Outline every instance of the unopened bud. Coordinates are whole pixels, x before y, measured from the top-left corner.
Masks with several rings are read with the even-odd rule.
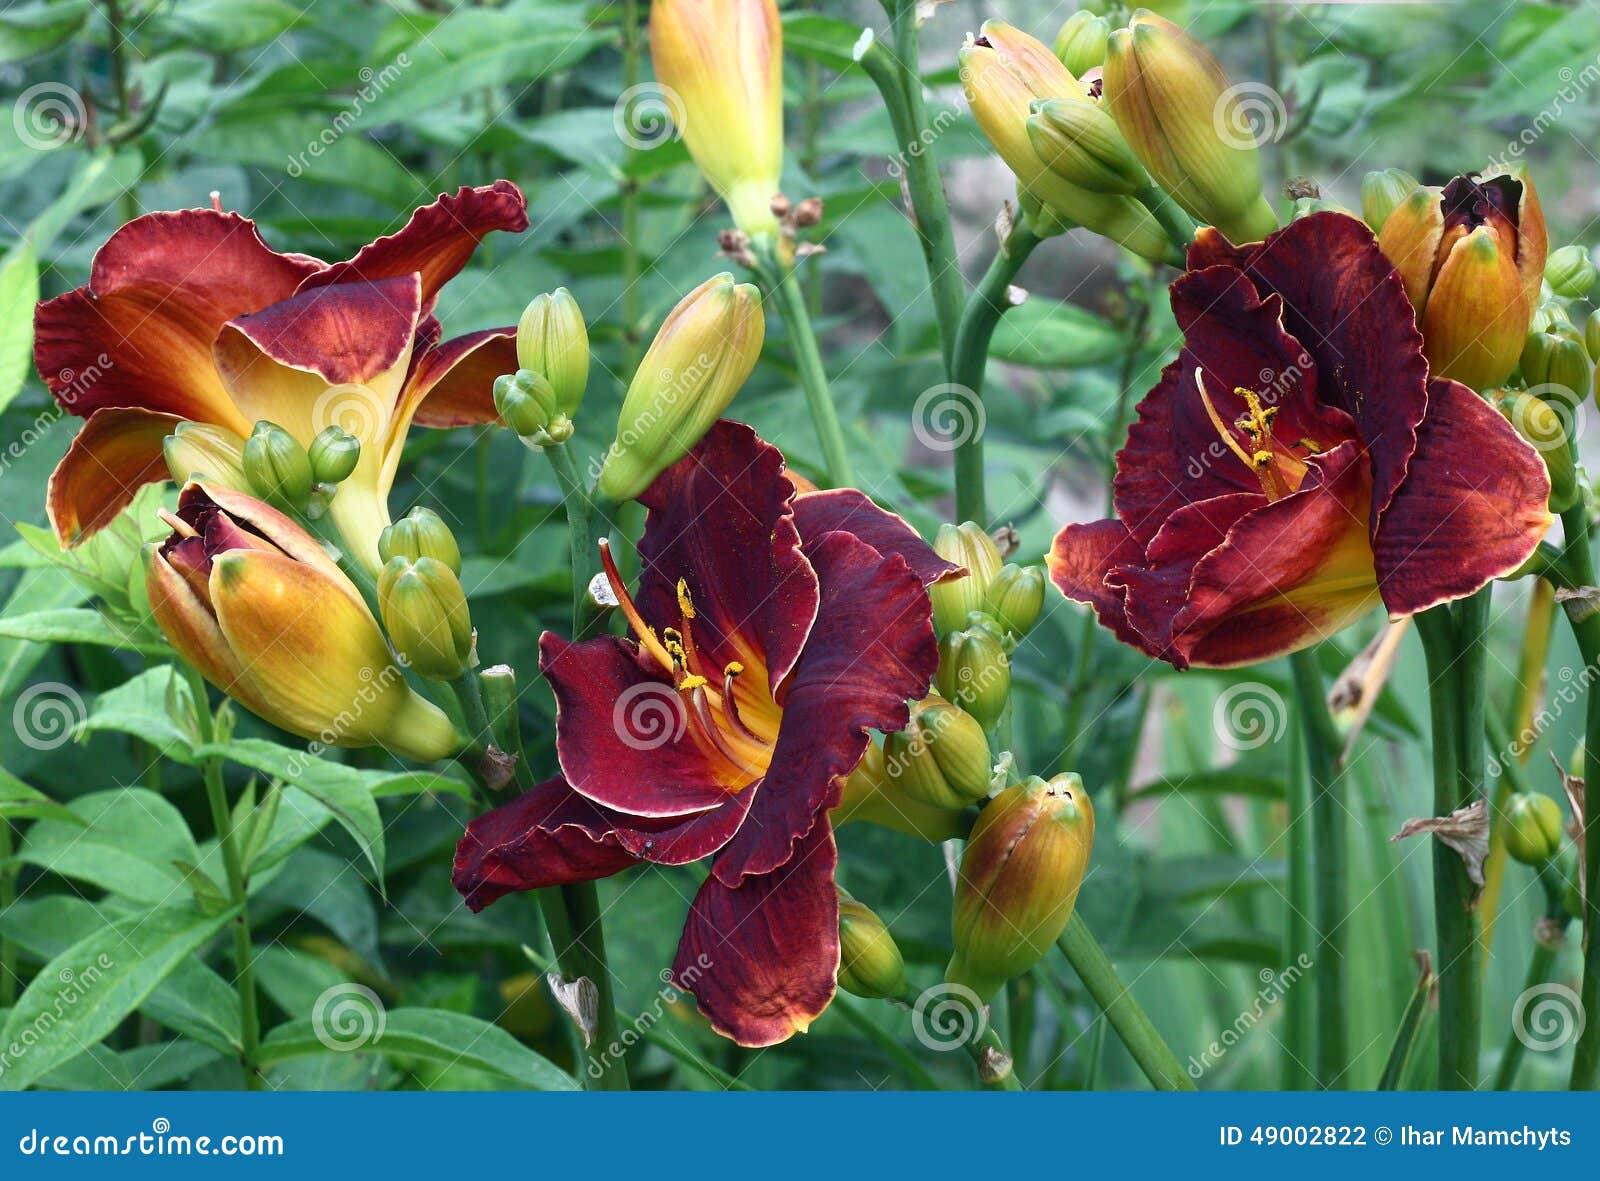
[[[1004,791],[985,807],[973,829],[960,866],[952,914],[954,952],[945,979],[971,989],[983,1002],[989,1000],[1007,981],[1027,971],[1050,950],[1069,922],[1089,859],[1094,835],[1094,809],[1077,775],[1067,773],[1046,781],[1035,776]]]
[[[316,436],[308,449],[308,456],[314,480],[322,484],[336,485],[349,477],[359,463],[361,448],[360,440],[340,426],[330,425]]]
[[[574,428],[570,418],[558,408],[554,386],[543,375],[524,368],[511,375],[503,375],[495,380],[493,390],[495,405],[500,418],[530,447],[544,448],[559,445],[571,437]]]
[[[1067,19],[1058,33],[1054,45],[1056,55],[1071,74],[1080,77],[1089,71],[1104,64],[1108,41],[1113,27],[1104,16],[1081,9]]]
[[[243,471],[252,491],[279,507],[302,508],[307,504],[313,481],[312,469],[305,449],[287,431],[272,422],[257,422],[243,449]]]
[[[969,521],[958,525],[941,525],[932,546],[941,558],[967,570],[966,576],[934,584],[929,590],[935,625],[941,633],[962,627],[969,612],[984,609],[987,588],[1003,563],[993,539],[978,524]]]
[[[205,423],[182,421],[175,426],[173,432],[164,442],[164,454],[169,471],[174,481],[181,486],[195,479],[203,479],[245,492],[249,487],[243,468],[245,440],[231,430]]]
[[[1099,105],[1085,98],[1035,100],[1026,125],[1029,141],[1041,161],[1056,175],[1075,185],[1100,193],[1134,194],[1149,184],[1149,177],[1130,149],[1116,123]]]
[[[1562,415],[1551,404],[1528,391],[1505,391],[1495,398],[1496,404],[1519,434],[1534,447],[1545,463],[1550,480],[1551,489],[1548,502],[1550,510],[1559,514],[1576,504],[1580,493],[1574,459]]]
[[[987,729],[993,727],[1000,718],[1009,695],[1011,676],[1008,657],[1001,643],[987,632],[975,629],[962,629],[947,633],[940,642],[940,658],[936,681],[940,694],[971,714]]]
[[[1529,390],[1547,401],[1559,404],[1568,410],[1574,410],[1588,395],[1593,378],[1593,365],[1582,335],[1569,325],[1559,324],[1548,331],[1529,333],[1525,339],[1521,356],[1522,375]]]
[[[947,700],[934,696],[913,705],[910,721],[904,730],[889,734],[885,739],[884,760],[886,778],[910,796],[940,808],[958,809],[988,796],[992,762],[986,736],[977,720]]]
[[[404,517],[384,529],[379,538],[379,555],[384,564],[399,556],[415,561],[425,557],[442,562],[458,575],[461,569],[461,556],[457,542],[448,526],[434,511],[417,505]]]
[[[1585,248],[1579,245],[1570,245],[1549,253],[1544,276],[1557,295],[1569,298],[1583,298],[1590,292],[1597,276],[1596,268]]]
[[[840,947],[839,986],[852,994],[869,999],[888,999],[901,996],[908,988],[902,955],[886,926],[874,911],[853,899],[842,896],[839,903]]]
[[[1019,637],[1026,635],[1034,626],[1042,612],[1046,589],[1043,569],[1035,566],[1020,566],[1008,563],[999,570],[987,589],[986,596],[988,612],[1010,632]]]
[[[869,743],[858,766],[842,781],[840,802],[829,816],[835,828],[852,821],[870,822],[934,842],[940,842],[963,834],[967,827],[959,811],[937,807],[913,796],[887,774],[887,760],[883,747],[875,743]]]
[[[1555,856],[1561,847],[1562,835],[1562,820],[1560,807],[1554,799],[1542,794],[1518,792],[1512,795],[1507,802],[1503,814],[1506,850],[1513,859],[1530,866],[1541,866]]]
[[[552,389],[554,410],[570,419],[576,414],[584,396],[590,364],[590,347],[584,318],[578,304],[565,287],[538,295],[527,306],[518,322],[516,340],[519,368],[542,376]]]
[[[1390,215],[1419,184],[1415,177],[1400,168],[1389,168],[1367,173],[1363,180],[1361,188],[1362,218],[1375,233],[1380,231]]]
[[[466,598],[455,572],[446,563],[427,557],[412,559],[396,555],[386,563],[378,579],[378,598],[383,621],[392,646],[405,664],[423,677],[440,680],[456,680],[470,667],[473,648],[472,626]]]

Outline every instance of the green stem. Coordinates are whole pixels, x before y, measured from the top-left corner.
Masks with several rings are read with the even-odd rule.
[[[496,748],[514,758],[513,781],[519,791],[527,791],[537,784],[523,752],[515,674],[509,666],[498,665],[483,671],[478,677],[491,740]]]
[[[1147,207],[1180,252],[1179,259],[1176,264],[1181,270],[1183,256],[1192,242],[1198,224],[1163,190],[1152,184],[1134,196]]]
[[[1008,287],[1041,239],[1032,232],[1025,219],[1019,215],[964,309],[958,329],[950,371],[953,396],[962,404],[958,419],[964,428],[956,440],[955,471],[956,519],[987,524],[983,442],[984,427],[983,386],[990,342],[1001,315],[1011,306],[1007,296]]]
[[[1155,1089],[1170,1091],[1194,1090],[1194,1084],[1158,1032],[1148,1016],[1118,975],[1114,966],[1080,915],[1074,913],[1058,943],[1060,948],[1132,1057]]]
[[[1316,933],[1313,894],[1314,866],[1311,840],[1302,835],[1312,827],[1312,787],[1307,769],[1305,726],[1296,726],[1289,733],[1287,786],[1288,812],[1286,827],[1289,903],[1285,917],[1286,939],[1285,964],[1315,963]],[[1308,1090],[1316,1088],[1316,1074],[1312,1065],[1316,1058],[1317,1034],[1316,989],[1314,985],[1307,989],[1295,989],[1285,996],[1286,1026],[1283,1087],[1287,1090]]]
[[[598,999],[595,1030],[586,1054],[585,1084],[601,1090],[628,1090],[629,1083],[624,1056],[613,1049],[622,1044],[616,1010],[613,979],[608,964],[597,885],[591,881],[560,887],[560,895],[571,923],[571,937],[564,948],[558,944],[555,949],[563,976],[568,980],[586,976],[596,987]]]
[[[641,195],[638,179],[626,170],[620,185],[622,268],[622,312],[625,348],[629,361],[625,371],[632,372],[640,325],[640,278],[642,273],[639,226]],[[624,0],[622,20],[623,86],[628,92],[639,83],[640,72],[638,0]],[[624,153],[625,169],[635,158],[638,150],[630,145]]]
[[[569,552],[572,572],[573,636],[575,641],[592,634],[606,614],[589,593],[590,580],[601,570],[597,541],[609,533],[609,504],[585,487],[574,456],[568,444],[544,449],[561,488],[569,529]]]
[[[1556,863],[1548,862],[1537,871],[1546,896],[1545,920],[1534,932],[1534,942],[1524,983],[1524,994],[1532,992],[1547,983],[1570,922],[1564,903],[1565,883]],[[1527,1046],[1519,1032],[1514,1026],[1508,1035],[1492,1084],[1492,1090],[1503,1091],[1512,1089]]]
[[[1583,975],[1580,996],[1581,1012],[1589,1015],[1575,1050],[1569,1086],[1575,1090],[1594,1089],[1600,1080],[1600,824],[1595,792],[1590,792],[1584,818],[1584,854]],[[1561,514],[1566,540],[1563,561],[1579,587],[1593,587],[1598,584],[1590,544],[1591,523],[1582,497],[1577,505]],[[1600,667],[1600,615],[1593,614],[1591,606],[1575,599],[1565,607],[1583,661],[1585,674],[1591,677]],[[1591,763],[1600,757],[1600,693],[1591,684],[1586,701],[1585,750]],[[1589,772],[1590,782],[1600,781],[1600,775]]]
[[[258,1065],[260,1029],[258,1000],[253,971],[253,942],[249,916],[247,867],[243,865],[223,782],[222,759],[215,757],[202,759],[201,770],[210,813],[224,867],[230,904],[238,910],[232,926],[235,983],[240,1009],[240,1062],[249,1091],[262,1089],[263,1081]],[[202,745],[212,743],[215,735],[215,720],[210,708],[206,684],[196,669],[184,666],[193,698],[198,737]]]
[[[17,869],[8,863],[14,849],[12,828],[9,819],[0,818],[0,914],[8,913],[17,900]],[[0,1008],[9,1009],[14,1005],[18,994],[18,948],[12,940],[0,933]]]
[[[1478,781],[1483,773],[1483,712],[1472,713],[1468,703],[1482,692],[1467,683],[1482,677],[1480,612],[1472,607],[1460,621],[1450,606],[1443,606],[1415,616],[1428,667],[1433,744],[1434,813],[1445,817],[1473,798],[1478,783],[1471,779],[1471,750],[1477,750]],[[1475,918],[1470,909],[1475,890],[1460,856],[1436,839],[1433,850],[1435,923],[1438,947],[1439,1003],[1439,1088],[1471,1091],[1477,1084],[1481,1021],[1481,950]],[[1479,666],[1475,679],[1468,666],[1475,662]]]
[[[1316,1076],[1321,1088],[1335,1088],[1349,1067],[1349,1009],[1346,922],[1348,867],[1348,823],[1344,801],[1340,798],[1338,765],[1339,738],[1326,704],[1324,682],[1314,651],[1303,648],[1291,657],[1300,721],[1304,733],[1306,762],[1310,789],[1311,838],[1314,854],[1314,905],[1317,1014],[1318,1030]],[[1292,835],[1304,840],[1304,826],[1299,826]]]
[[[864,1013],[854,998],[840,992],[836,997],[831,1007],[837,1009],[855,1028],[878,1046],[889,1057],[905,1071],[912,1081],[913,1089],[929,1091],[941,1090],[939,1084],[930,1071],[896,1038],[892,1036]]]
[[[1434,985],[1434,977],[1430,966],[1419,972],[1418,982],[1403,1014],[1397,1034],[1376,1089],[1382,1091],[1399,1090],[1419,1033],[1428,1013]]]
[[[763,247],[760,256],[760,269],[787,329],[803,389],[821,448],[828,484],[833,487],[851,486],[854,482],[852,465],[826,375],[821,355],[804,297],[794,277],[794,270],[782,262],[769,247]]]

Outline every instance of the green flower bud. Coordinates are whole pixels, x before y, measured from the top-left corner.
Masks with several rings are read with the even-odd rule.
[[[1570,759],[1566,774],[1576,778],[1585,778],[1585,755],[1586,749],[1584,740],[1580,739],[1575,745]]]
[[[885,737],[884,768],[886,779],[913,798],[943,809],[958,809],[986,797],[990,791],[992,760],[983,728],[973,717],[943,698],[932,696],[912,706],[910,721],[904,730],[891,733]]]
[[[1046,781],[1035,776],[1005,790],[985,807],[973,829],[960,865],[952,915],[953,953],[945,979],[971,989],[981,1001],[989,1001],[1005,982],[1027,971],[1050,950],[1069,922],[1090,856],[1094,833],[1094,809],[1078,775],[1067,773]]]
[[[1389,168],[1367,173],[1363,180],[1361,188],[1362,218],[1375,233],[1380,231],[1392,212],[1419,184],[1416,178],[1400,168]]]
[[[1549,253],[1544,276],[1557,295],[1569,298],[1582,298],[1587,295],[1593,286],[1597,275],[1596,268],[1585,248],[1579,245],[1570,245]]]
[[[361,443],[355,436],[336,425],[330,425],[316,436],[308,449],[308,456],[314,478],[317,482],[336,485],[349,477],[354,471],[360,459]]]
[[[1503,813],[1506,850],[1513,859],[1530,866],[1542,866],[1558,853],[1563,840],[1561,808],[1553,798],[1540,794],[1518,792],[1509,797]]]
[[[1568,410],[1574,409],[1588,396],[1593,376],[1593,367],[1582,336],[1570,326],[1561,323],[1546,331],[1530,333],[1526,338],[1521,358],[1522,373],[1529,391],[1546,400],[1561,404]]]
[[[943,559],[967,570],[966,576],[934,584],[929,590],[936,629],[942,633],[962,627],[970,611],[984,610],[987,587],[1002,566],[1002,558],[992,538],[978,525],[970,521],[959,525],[940,525],[932,547]]]
[[[991,636],[1000,643],[1002,649],[1009,657],[1015,649],[1018,636],[1010,631],[994,616],[985,611],[973,611],[968,613],[964,625],[965,629],[983,632]]]
[[[1008,657],[1002,645],[990,633],[975,629],[962,629],[945,634],[940,645],[940,660],[936,680],[940,694],[972,715],[987,729],[993,727],[1002,713],[1009,694],[1011,676]]]
[[[1054,45],[1055,54],[1071,74],[1079,77],[1096,67],[1102,66],[1105,60],[1108,40],[1112,30],[1111,24],[1104,16],[1081,9],[1066,20],[1058,33]]]
[[[1529,333],[1554,331],[1557,327],[1570,324],[1570,320],[1562,303],[1558,300],[1549,300],[1538,304],[1530,321]]]
[[[551,293],[538,295],[529,303],[518,322],[516,339],[518,367],[542,376],[553,389],[556,409],[570,418],[576,414],[585,392],[590,363],[590,348],[584,317],[575,299],[563,286]]]
[[[1529,391],[1509,391],[1498,396],[1497,403],[1501,411],[1521,436],[1534,447],[1545,462],[1551,483],[1549,506],[1552,511],[1559,513],[1575,505],[1581,492],[1560,403],[1553,405]]]
[[[210,424],[183,420],[175,426],[173,432],[164,442],[164,455],[172,479],[181,486],[195,479],[205,479],[244,492],[249,488],[243,468],[245,440],[230,430]]]
[[[1095,192],[1117,194],[1135,194],[1150,183],[1143,167],[1130,150],[1115,122],[1099,105],[1086,99],[1069,98],[1034,101],[1026,126],[1029,142],[1044,165],[1063,180]]]
[[[263,498],[281,507],[303,508],[308,502],[313,480],[311,465],[305,449],[284,429],[270,422],[257,422],[243,449],[243,470],[250,489]]]
[[[403,663],[425,678],[449,681],[459,677],[470,667],[473,650],[473,632],[467,600],[455,572],[446,563],[427,557],[412,559],[397,555],[388,560],[378,578],[378,596],[381,614],[389,639]]]
[[[503,375],[496,379],[493,389],[495,405],[500,418],[531,448],[541,448],[559,445],[571,437],[574,429],[570,418],[558,408],[555,390],[550,381],[537,372],[524,368],[511,375]]]
[[[830,814],[830,821],[836,827],[854,821],[871,822],[933,842],[939,842],[963,835],[968,828],[959,812],[934,806],[909,794],[898,782],[888,779],[885,749],[876,743],[870,743],[857,767],[843,780],[840,803]]]
[[[1326,198],[1318,197],[1300,197],[1295,200],[1291,214],[1291,220],[1296,220],[1315,213],[1324,212],[1337,212],[1349,215],[1349,211],[1336,202]]]
[[[461,557],[457,542],[447,524],[434,511],[417,505],[403,518],[385,528],[379,536],[379,557],[385,564],[398,556],[415,561],[425,557],[444,563],[453,573],[460,575]]]
[[[988,611],[1010,632],[1018,637],[1025,636],[1034,626],[1042,612],[1046,590],[1046,581],[1043,569],[1035,566],[1023,566],[1007,563],[999,570],[987,589],[986,596]]]
[[[838,972],[838,986],[855,995],[869,999],[889,999],[901,996],[908,988],[903,958],[897,945],[879,916],[866,906],[848,897],[841,897],[839,904],[840,936],[840,964]]]

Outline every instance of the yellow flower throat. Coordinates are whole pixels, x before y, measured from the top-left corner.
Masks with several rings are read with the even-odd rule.
[[[1271,503],[1297,490],[1305,475],[1308,465],[1287,446],[1274,441],[1273,426],[1278,414],[1278,407],[1264,405],[1259,393],[1243,387],[1236,387],[1234,393],[1245,401],[1247,412],[1231,425],[1245,435],[1249,448],[1242,444],[1222,418],[1207,391],[1201,370],[1195,369],[1195,382],[1207,415],[1222,441],[1255,475],[1265,496]],[[1321,454],[1322,448],[1312,440],[1300,439],[1291,446],[1302,448],[1308,455]]]

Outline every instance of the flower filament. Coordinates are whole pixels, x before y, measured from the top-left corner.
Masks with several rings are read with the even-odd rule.
[[[1195,382],[1207,415],[1222,441],[1255,475],[1267,500],[1272,503],[1298,489],[1306,470],[1306,463],[1290,451],[1278,449],[1273,438],[1273,425],[1278,413],[1278,407],[1265,405],[1257,392],[1238,386],[1233,392],[1246,403],[1246,412],[1231,425],[1244,434],[1249,444],[1248,450],[1236,437],[1220,415],[1206,388],[1201,368],[1195,369]],[[1310,440],[1300,440],[1296,445],[1304,448],[1308,454],[1319,454],[1322,448]]]

